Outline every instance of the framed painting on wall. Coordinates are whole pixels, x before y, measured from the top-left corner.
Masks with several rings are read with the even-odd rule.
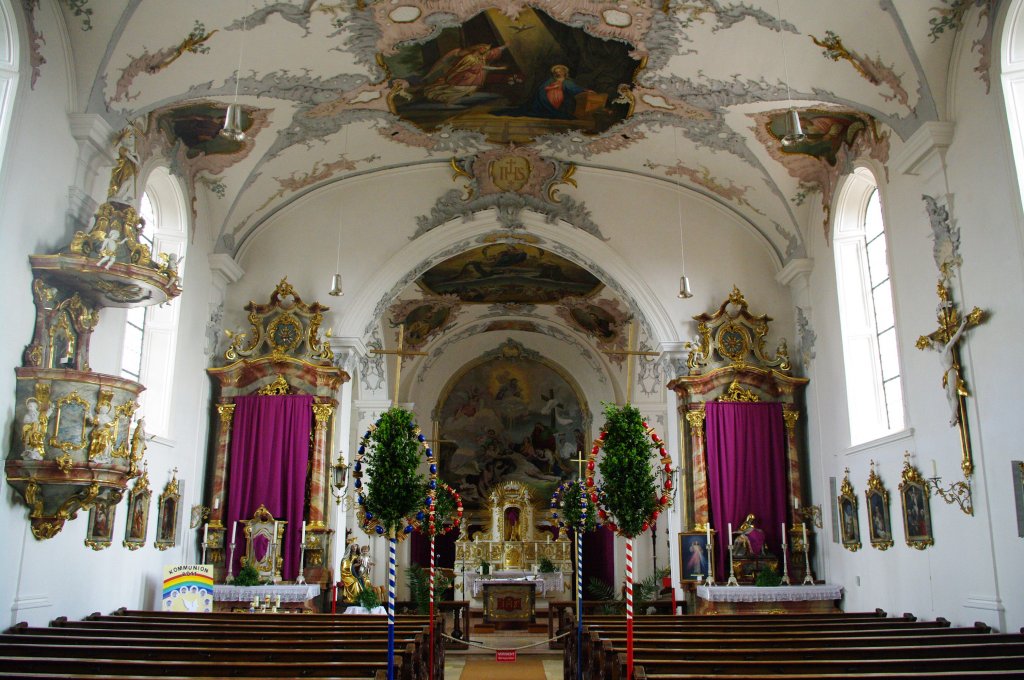
[[[901,498],[905,538],[908,545],[919,550],[923,550],[934,544],[929,501],[929,490],[926,482],[919,470],[911,466],[908,459],[904,464],[899,490]]]
[[[849,478],[849,469],[845,468],[845,475],[837,501],[837,510],[839,518],[841,540],[843,547],[852,552],[859,550],[861,546],[858,511],[858,501]]]
[[[158,550],[165,550],[172,547],[176,544],[176,538],[180,501],[179,483],[176,477],[177,470],[175,469],[170,480],[158,500],[158,515],[156,539],[154,545]]]
[[[145,544],[147,537],[151,498],[152,494],[149,486],[148,471],[144,469],[141,475],[130,492],[127,505],[128,512],[123,546],[133,551],[138,549]]]
[[[876,472],[874,460],[872,462],[868,483],[868,487],[865,493],[868,518],[869,536],[871,545],[880,550],[886,550],[893,546],[889,505],[889,495]]]
[[[90,508],[85,544],[95,550],[101,550],[110,546],[112,541],[113,527],[116,507],[115,503],[97,503]]]

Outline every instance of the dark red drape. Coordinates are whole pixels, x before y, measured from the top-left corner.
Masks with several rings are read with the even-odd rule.
[[[787,477],[786,472],[786,443],[782,403],[735,403],[707,402],[706,407],[707,458],[708,490],[712,525],[716,532],[716,580],[723,582],[729,575],[726,558],[728,554],[727,526],[730,522],[735,532],[748,514],[755,513],[757,527],[765,533],[767,551],[781,555],[781,523],[786,520]]]
[[[237,520],[249,519],[262,503],[277,520],[286,520],[282,549],[282,576],[284,580],[294,580],[298,574],[302,525],[304,518],[305,485],[309,458],[313,395],[287,395],[273,396],[251,395],[236,397],[232,429],[225,528],[230,537]],[[238,575],[245,544],[244,535],[239,526],[233,573]]]

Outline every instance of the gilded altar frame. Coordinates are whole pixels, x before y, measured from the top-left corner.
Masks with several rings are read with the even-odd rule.
[[[783,339],[773,355],[765,347],[772,319],[766,315],[752,315],[741,291],[735,287],[714,313],[703,313],[692,317],[697,323],[697,341],[688,343],[687,374],[671,380],[666,387],[676,393],[679,419],[689,432],[681,435],[681,461],[685,474],[690,494],[683,504],[683,526],[692,528],[709,522],[709,501],[704,427],[707,403],[713,401],[782,402],[786,436],[788,495],[794,525],[804,522],[802,482],[803,452],[797,426],[802,411],[803,395],[809,379],[792,375],[787,346]]]
[[[334,355],[329,343],[330,332],[320,333],[326,307],[318,302],[305,303],[285,277],[279,282],[266,303],[249,302],[245,307],[250,328],[241,334],[225,331],[232,340],[223,357],[223,365],[206,369],[214,384],[214,412],[210,430],[214,433],[213,480],[206,506],[211,507],[207,545],[208,561],[213,564],[215,581],[221,582],[226,575],[227,540],[230,533],[223,524],[226,505],[231,436],[236,398],[245,395],[305,394],[314,396],[307,494],[308,504],[305,509],[306,547],[303,574],[308,583],[325,583],[332,578],[327,565],[332,531],[325,522],[330,501],[330,459],[337,393],[350,378],[348,373],[333,365]]]

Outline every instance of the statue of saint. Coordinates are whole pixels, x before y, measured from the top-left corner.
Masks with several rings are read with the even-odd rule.
[[[738,532],[734,532],[733,545],[733,556],[741,558],[746,557],[753,557],[762,555],[765,545],[765,536],[762,530],[755,526],[756,519],[754,513],[749,513],[740,527]]]
[[[110,405],[104,401],[96,406],[96,417],[89,419],[94,426],[90,438],[88,460],[103,463],[110,462],[110,455],[114,442],[114,422],[110,413],[111,409]]]

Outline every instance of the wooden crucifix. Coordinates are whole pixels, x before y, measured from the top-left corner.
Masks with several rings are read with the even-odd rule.
[[[631,319],[629,327],[627,346],[626,350],[602,350],[603,353],[611,356],[618,355],[622,355],[626,356],[627,364],[626,403],[630,403],[632,398],[633,376],[633,357],[653,357],[660,356],[661,352],[638,351],[636,348],[636,322]]]
[[[404,324],[399,325],[399,332],[397,348],[393,350],[377,349],[370,350],[370,353],[380,355],[396,355],[396,364],[393,405],[398,405],[399,393],[402,365],[403,359],[407,356],[425,356],[427,353],[419,351],[404,350]]]
[[[978,325],[984,318],[984,311],[977,307],[961,318],[952,299],[946,283],[949,275],[945,270],[937,285],[937,291],[940,301],[937,310],[938,328],[930,334],[919,337],[916,343],[918,349],[933,349],[938,351],[943,370],[942,381],[950,407],[950,427],[959,426],[962,455],[961,467],[966,478],[973,474],[973,462],[969,427],[967,419],[966,400],[970,393],[963,378],[963,373],[960,359],[959,344],[964,332],[970,328]]]

